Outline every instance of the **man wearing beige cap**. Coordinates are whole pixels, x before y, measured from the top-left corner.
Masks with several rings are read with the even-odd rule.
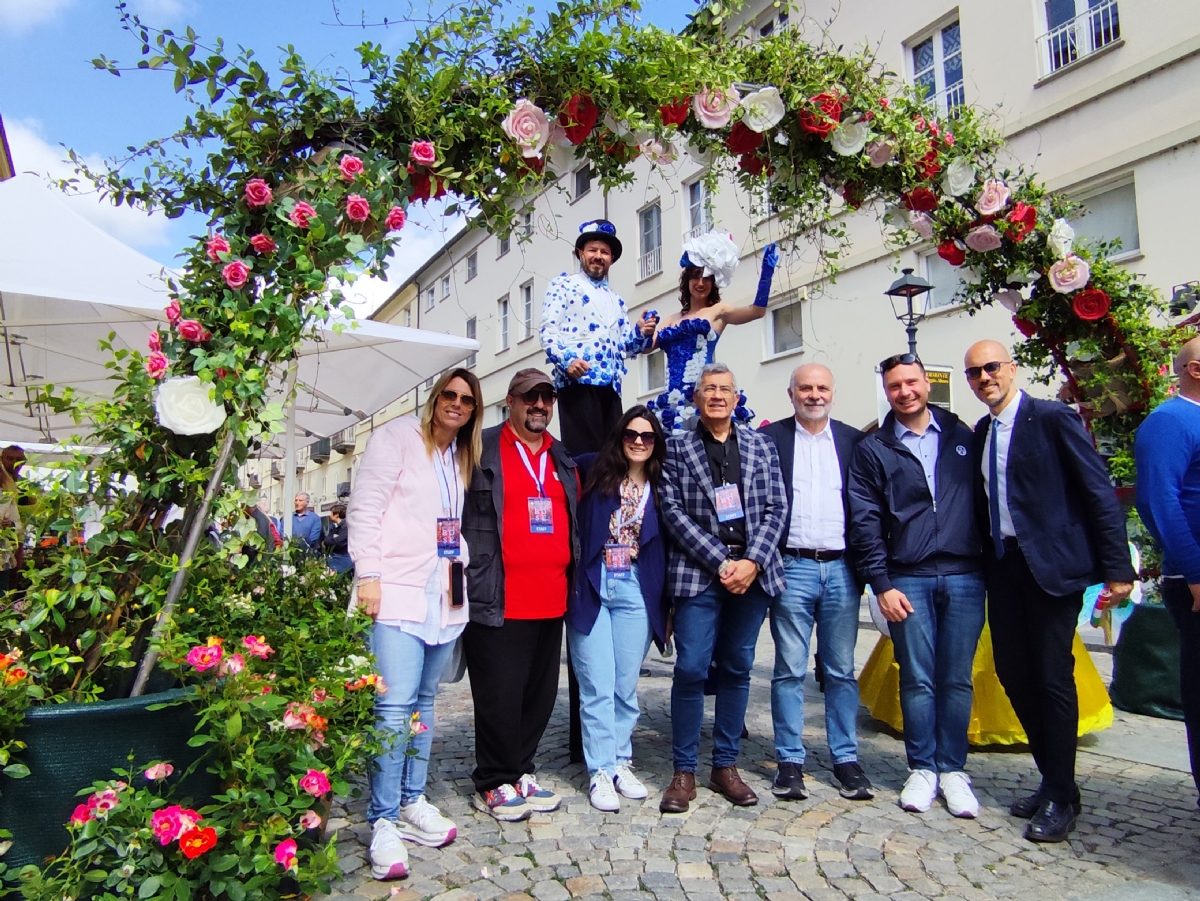
[[[508,421],[483,432],[481,460],[468,489],[461,534],[471,551],[466,576],[470,621],[462,639],[474,700],[477,766],[473,773],[475,806],[499,820],[512,821],[558,808],[560,797],[534,780],[534,757],[555,703],[568,588],[580,551],[576,520],[579,485],[573,460],[547,430],[558,394],[550,377],[537,369],[522,369],[512,378],[507,393]]]

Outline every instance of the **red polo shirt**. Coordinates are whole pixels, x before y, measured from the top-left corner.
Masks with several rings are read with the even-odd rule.
[[[504,492],[502,557],[505,575],[505,618],[520,620],[556,618],[565,615],[568,585],[566,572],[571,562],[570,525],[566,494],[549,451],[554,440],[548,432],[543,434],[543,445],[536,454],[525,447],[534,474],[539,473],[541,457],[547,456],[544,488],[545,496],[551,499],[554,533],[534,533],[530,530],[529,499],[539,497],[536,481],[527,469],[517,448],[519,438],[507,422],[501,431],[500,452]]]

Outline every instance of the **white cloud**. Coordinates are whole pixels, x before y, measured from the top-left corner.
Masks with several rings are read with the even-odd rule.
[[[72,4],[75,0],[0,0],[0,29],[12,31],[18,33],[23,32],[55,17]]]
[[[161,214],[148,214],[138,209],[126,206],[117,207],[93,193],[85,193],[75,197],[65,193],[64,197],[73,209],[116,238],[139,249],[164,246],[172,242],[168,234],[169,220]],[[67,159],[65,149],[51,144],[42,137],[39,123],[32,120],[16,120],[4,123],[13,159],[14,168],[18,173],[29,172],[45,177],[63,178],[75,176],[74,168]],[[97,155],[88,155],[83,158],[90,167],[101,167],[104,161]],[[80,190],[88,190],[87,184],[80,184]]]
[[[188,0],[126,0],[130,11],[147,19],[147,24],[152,24],[154,18],[174,18],[192,10],[193,4]]]

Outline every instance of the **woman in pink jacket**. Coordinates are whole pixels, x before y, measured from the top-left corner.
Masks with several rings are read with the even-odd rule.
[[[376,699],[377,726],[394,736],[393,744],[374,762],[367,815],[373,827],[370,856],[375,879],[393,879],[408,875],[405,839],[437,848],[455,839],[457,827],[423,796],[432,742],[435,694],[455,643],[468,620],[463,574],[469,555],[459,529],[465,489],[481,454],[481,389],[476,375],[461,367],[442,376],[432,390],[420,417],[394,419],[374,431],[362,458],[348,511],[350,554],[355,564],[359,607],[375,619],[370,643],[387,690]],[[406,754],[410,721],[415,714],[424,730],[412,740],[415,756]]]

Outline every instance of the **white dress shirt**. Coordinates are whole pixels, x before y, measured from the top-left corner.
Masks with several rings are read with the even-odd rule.
[[[1007,459],[1015,422],[1023,395],[1023,391],[1018,390],[1017,394],[1005,407],[998,416],[990,417],[981,466],[990,507],[993,487],[990,483],[990,460],[992,436],[995,429],[997,444],[997,482],[996,489],[999,493],[1000,532],[1003,538],[1016,537],[1007,497],[1007,480],[1006,475]],[[998,427],[992,424],[998,422]]]
[[[832,551],[845,550],[845,523],[841,471],[831,424],[827,421],[824,428],[814,436],[796,421],[792,487],[792,502],[788,544],[789,548]]]

